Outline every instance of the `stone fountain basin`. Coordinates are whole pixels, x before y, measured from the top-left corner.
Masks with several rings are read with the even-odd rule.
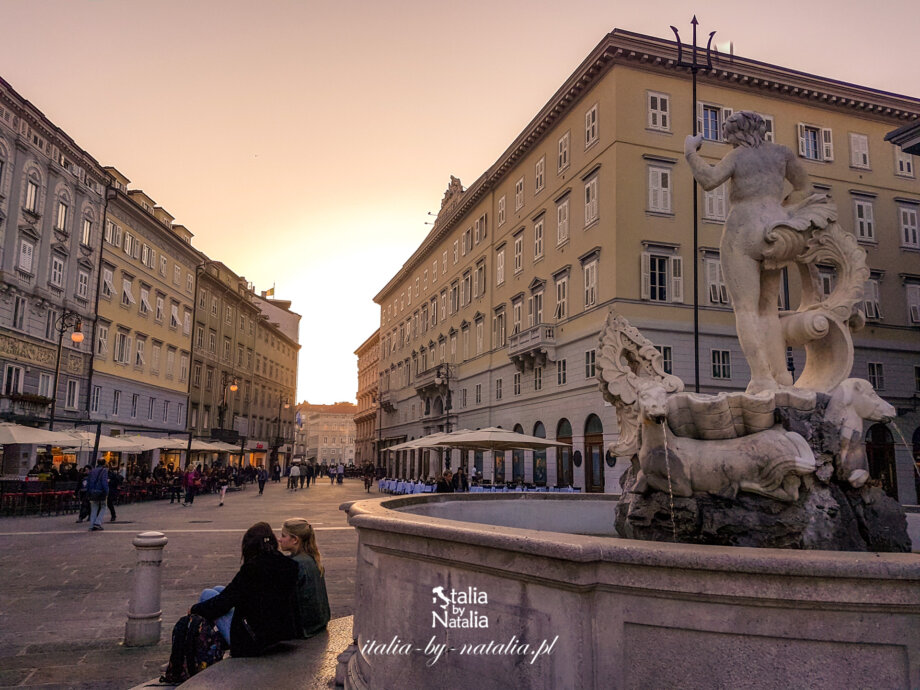
[[[920,687],[920,555],[776,550],[646,542],[612,537],[616,496],[525,493],[521,494],[432,494],[352,502],[342,505],[358,534],[354,631],[359,650],[349,661],[347,687],[495,688],[782,687]],[[444,611],[433,589],[439,586],[488,598],[464,609],[489,627],[447,628],[434,616]],[[431,640],[457,650],[433,659]],[[531,663],[533,650],[557,637],[554,647]],[[514,640],[532,645],[530,655],[513,646]]]

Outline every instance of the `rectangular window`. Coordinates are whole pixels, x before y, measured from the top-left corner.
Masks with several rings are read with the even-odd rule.
[[[875,241],[873,202],[866,200],[855,199],[854,204],[855,226],[857,239],[865,241]]]
[[[46,314],[46,318],[45,339],[57,341],[57,331],[56,324],[59,314],[56,310],[49,309]]]
[[[77,297],[81,297],[83,299],[88,299],[89,295],[89,274],[85,271],[79,271],[77,274]]]
[[[590,261],[583,266],[584,278],[584,305],[586,309],[597,303],[597,261]]]
[[[66,230],[66,224],[68,209],[67,204],[59,200],[55,224],[55,228],[61,230]]]
[[[586,149],[598,141],[598,107],[595,103],[585,114],[585,147]]]
[[[91,412],[98,413],[99,411],[101,395],[101,386],[94,386],[92,391],[91,402]]]
[[[564,385],[567,383],[566,360],[562,359],[557,361],[557,385]]]
[[[864,291],[864,306],[866,318],[871,319],[882,319],[880,307],[880,293],[879,280],[876,278],[871,278],[865,282]]]
[[[523,249],[523,231],[514,238],[514,272],[517,273],[521,271],[523,267],[522,261]]]
[[[3,390],[5,395],[17,394],[22,392],[22,387],[24,371],[23,368],[15,365],[7,364],[4,371],[4,386]]]
[[[533,327],[543,323],[543,291],[538,291],[533,293],[529,301],[528,307],[529,307],[530,326]]]
[[[506,343],[506,336],[505,315],[504,310],[494,315],[493,322],[493,341],[496,347],[504,347]]]
[[[534,259],[535,261],[543,257],[544,249],[544,217],[542,216],[534,223]]]
[[[495,382],[495,397],[496,401],[502,400],[502,390],[503,384],[501,378],[497,378]]]
[[[26,197],[24,209],[32,213],[37,213],[38,197],[38,185],[32,180],[27,181]]]
[[[682,261],[681,256],[651,253],[646,251],[641,253],[641,284],[640,295],[642,299],[661,302],[683,302]]]
[[[590,379],[596,376],[596,349],[590,349],[585,352],[585,378]]]
[[[140,296],[139,313],[143,315],[148,314],[151,310],[149,299],[149,288],[142,286],[140,289]]]
[[[485,240],[487,236],[488,224],[488,219],[487,214],[482,214],[474,223],[476,241],[477,245],[480,242]]]
[[[168,349],[167,352],[166,366],[166,370],[165,374],[167,378],[173,378],[174,373],[175,361],[175,355],[176,353],[174,349]]]
[[[138,413],[139,401],[139,394],[133,394],[131,404],[131,418],[136,418]]]
[[[598,178],[595,176],[585,182],[584,189],[584,200],[585,228],[598,220],[599,215],[598,204]]]
[[[483,341],[484,337],[483,332],[484,331],[482,318],[476,322],[476,355],[483,353]]]
[[[670,213],[672,208],[672,198],[670,180],[670,169],[661,167],[656,167],[650,166],[648,169],[648,210],[653,212]]]
[[[148,402],[148,409],[147,416],[148,420],[153,420],[154,414],[155,398],[151,397]]]
[[[132,280],[127,278],[123,278],[121,304],[124,306],[130,306],[136,303],[136,302],[133,296],[132,287]]]
[[[669,96],[665,94],[653,92],[647,92],[647,125],[649,129],[661,131],[670,131],[669,100]]]
[[[829,162],[834,160],[832,129],[814,126],[803,123],[797,123],[798,152],[801,157],[812,160]]]
[[[165,401],[163,408],[163,415],[162,420],[164,424],[168,422],[170,406],[170,401]]]
[[[143,368],[145,364],[145,341],[138,338],[136,342],[135,367],[139,368]]]
[[[474,399],[476,404],[480,404],[482,396],[481,395],[481,388],[482,388],[481,384],[476,384],[474,390]]]
[[[504,224],[506,217],[506,196],[501,196],[498,201],[497,213],[498,219],[497,218],[499,227]]]
[[[454,240],[453,245],[453,264],[457,264],[459,260],[459,240]],[[404,306],[401,300],[400,310],[404,309]]]
[[[920,249],[920,235],[918,235],[918,211],[916,207],[900,206],[899,211],[900,226],[901,246],[907,248]]]
[[[499,250],[496,256],[496,285],[503,285],[505,278],[505,252],[504,247]]]
[[[534,390],[538,391],[542,390],[543,368],[542,366],[535,366],[534,369]]]
[[[121,391],[117,390],[113,390],[113,401],[112,414],[116,417],[119,413]]]
[[[201,364],[196,363],[193,368],[193,373],[192,384],[196,387],[200,387],[201,383]]]
[[[464,306],[471,303],[472,299],[471,285],[472,281],[472,275],[470,271],[466,271],[462,277],[461,306]]]
[[[519,299],[512,304],[512,335],[519,333],[521,331],[522,321],[522,301]]]
[[[174,267],[174,275],[173,279],[174,285],[181,285],[181,277],[182,271],[180,266],[177,263]]]
[[[912,155],[903,151],[900,147],[895,146],[895,174],[899,176],[914,178],[914,164]]]
[[[468,228],[463,234],[462,239],[463,240],[461,254],[464,256],[471,252],[473,244],[472,239],[472,228]],[[418,292],[416,288],[416,296]],[[410,293],[411,296],[411,290]]]
[[[905,286],[906,290],[906,299],[908,307],[908,322],[912,324],[920,324],[920,284],[909,284]]]
[[[21,331],[25,329],[25,318],[28,306],[27,299],[20,295],[14,295],[14,306],[11,327]]]
[[[104,357],[107,353],[108,345],[108,340],[109,326],[100,324],[97,329],[97,337],[95,354],[100,357]]]
[[[156,305],[155,318],[158,322],[162,322],[164,318],[165,302],[163,297],[157,295],[156,300]]]
[[[151,372],[155,374],[159,374],[162,345],[158,343],[154,343],[152,349],[152,353]]]
[[[537,161],[535,165],[535,193],[539,193],[544,189],[545,181],[545,155]]]
[[[566,198],[557,204],[557,246],[567,242],[569,235],[569,200]]]
[[[521,372],[516,372],[513,376],[513,395],[517,396],[521,394]]]
[[[723,108],[717,106],[699,103],[698,106],[698,132],[702,134],[704,140],[715,141],[722,141]]]
[[[568,295],[567,290],[568,276],[562,276],[556,280],[556,306],[554,315],[557,320],[565,319],[568,313],[567,306],[567,299]]]
[[[713,379],[719,379],[723,380],[731,378],[731,364],[730,351],[726,350],[711,350],[712,373]]]
[[[169,327],[173,329],[177,329],[180,325],[178,306],[177,304],[171,304],[170,318]]]
[[[669,374],[673,374],[672,348],[669,346],[663,346],[655,345],[656,348],[662,356],[662,367],[665,373]]]
[[[570,133],[566,132],[558,141],[557,148],[557,172],[560,172],[567,168],[569,164],[569,147]]]
[[[42,373],[39,376],[38,395],[48,398],[51,397],[52,377],[50,374]]]
[[[883,363],[877,362],[868,362],[867,365],[868,380],[875,390],[883,390],[885,387],[885,383]]]
[[[524,205],[524,178],[523,176],[516,182],[515,189],[515,211],[520,210]]]
[[[51,262],[51,270],[49,280],[50,284],[54,286],[61,287],[63,286],[64,276],[64,260],[56,255],[52,255]]]
[[[850,133],[849,137],[850,141],[850,165],[855,168],[866,169],[870,169],[869,148],[868,138],[865,134]]]
[[[31,274],[33,269],[34,249],[35,245],[31,242],[24,239],[20,239],[18,268],[21,270]]]
[[[704,203],[703,216],[705,219],[724,222],[727,214],[726,195],[726,183],[708,191],[704,191]]]
[[[709,303],[713,305],[718,305],[729,304],[729,298],[727,292],[727,288],[725,284],[721,264],[719,258],[710,258],[704,260]]]

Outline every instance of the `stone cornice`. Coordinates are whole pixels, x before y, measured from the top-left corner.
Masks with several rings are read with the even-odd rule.
[[[401,283],[458,224],[472,208],[494,189],[507,172],[522,159],[595,83],[616,64],[661,73],[678,74],[689,81],[689,69],[677,66],[677,44],[673,41],[616,29],[599,43],[492,166],[465,190],[449,214],[442,214],[421,244],[403,266],[373,299],[381,304]],[[897,125],[920,119],[920,99],[881,91],[737,56],[716,55],[712,72],[700,71],[699,83],[759,91],[788,100],[796,100],[850,113],[855,112]]]

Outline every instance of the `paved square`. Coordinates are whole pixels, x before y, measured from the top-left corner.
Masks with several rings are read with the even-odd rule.
[[[104,522],[104,531],[89,533],[86,522],[75,525],[76,515],[0,518],[0,569],[4,580],[0,595],[0,687],[86,688],[125,689],[156,676],[168,657],[171,627],[208,585],[227,584],[239,568],[241,535],[253,523],[264,519],[277,528],[286,517],[304,517],[314,525],[325,568],[332,618],[353,614],[356,536],[338,507],[342,502],[369,497],[358,478],[332,487],[328,480],[292,493],[281,484],[267,484],[264,496],[259,496],[256,484],[228,494],[224,507],[219,507],[217,495],[198,496],[190,507],[158,501],[117,506],[117,523]],[[164,531],[169,540],[164,552],[162,593],[163,629],[159,646],[138,648],[121,647],[136,558],[132,537],[146,530]]]

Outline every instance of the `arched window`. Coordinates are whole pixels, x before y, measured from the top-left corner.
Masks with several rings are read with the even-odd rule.
[[[604,470],[603,426],[601,421],[597,415],[591,413],[585,423],[585,488],[586,492],[605,492]]]
[[[556,438],[558,442],[566,443],[566,446],[557,447],[556,451],[557,467],[557,486],[572,486],[574,480],[573,475],[572,452],[572,428],[570,423],[565,417],[557,423]]]
[[[524,480],[524,451],[520,449],[514,449],[512,452],[512,482],[517,483],[522,483]],[[524,434],[522,424],[515,424],[513,428],[514,433]]]
[[[542,486],[546,486],[547,466],[547,452],[545,448],[543,449],[535,449],[533,455],[533,481],[535,485]],[[546,433],[544,425],[538,421],[534,426],[532,435],[539,438],[546,438]]]
[[[888,495],[897,500],[898,496],[894,446],[892,434],[884,424],[873,424],[866,433],[866,452],[871,478],[881,481],[882,487]]]

